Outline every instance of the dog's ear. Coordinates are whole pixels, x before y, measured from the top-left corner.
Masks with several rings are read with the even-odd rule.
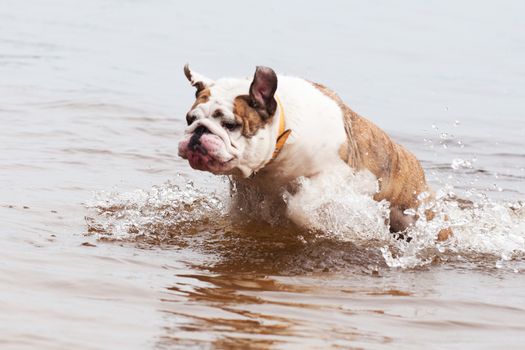
[[[193,86],[197,89],[197,93],[203,90],[213,84],[213,80],[210,79],[194,71],[193,71],[189,68],[189,64],[184,65],[184,73],[186,77],[190,82],[192,86]]]
[[[274,97],[277,87],[277,75],[271,68],[262,66],[257,66],[253,80],[250,86],[249,94],[252,105],[261,115],[263,119],[267,119],[275,113],[277,107],[277,103]]]

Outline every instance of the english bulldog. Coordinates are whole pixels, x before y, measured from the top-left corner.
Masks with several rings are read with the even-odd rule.
[[[319,177],[344,163],[355,172],[367,170],[374,175],[378,183],[378,190],[373,197],[375,201],[387,200],[390,204],[389,228],[391,232],[402,232],[414,224],[419,217],[405,214],[407,209],[417,209],[423,201],[431,200],[432,194],[421,200],[421,193],[432,193],[426,182],[424,171],[415,156],[403,147],[395,142],[381,129],[349,108],[336,93],[323,85],[300,78],[281,75],[277,76],[271,68],[258,66],[252,79],[237,79],[227,78],[213,80],[191,70],[187,64],[184,68],[184,74],[196,90],[196,99],[186,116],[187,127],[178,147],[179,156],[188,160],[192,168],[217,174],[229,175],[232,182],[240,187],[255,186],[266,192],[277,192],[299,177]],[[447,227],[438,233],[438,240],[446,240],[453,233]],[[425,214],[430,221],[436,213],[428,209]]]

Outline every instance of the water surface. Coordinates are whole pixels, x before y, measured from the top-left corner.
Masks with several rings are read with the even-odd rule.
[[[352,348],[381,349],[459,348],[521,348],[525,338],[525,215],[522,202],[525,196],[524,108],[525,34],[523,2],[482,3],[471,1],[372,3],[333,1],[315,4],[270,1],[255,4],[242,2],[93,1],[85,2],[4,0],[0,6],[0,215],[3,238],[0,268],[0,344],[3,348],[40,349],[128,349],[249,348],[261,349]],[[228,181],[194,171],[175,153],[194,94],[181,72],[184,62],[212,77],[251,75],[256,64],[270,66],[280,73],[300,76],[329,85],[355,110],[375,122],[419,157],[434,188],[444,195],[454,193],[475,203],[471,209],[450,208],[457,236],[447,244],[435,245],[422,226],[412,246],[392,239],[374,226],[384,209],[356,197],[341,197],[329,186],[317,200],[303,203],[316,231],[237,219],[228,214]],[[332,214],[355,208],[353,221]],[[314,195],[317,184],[306,184]]]

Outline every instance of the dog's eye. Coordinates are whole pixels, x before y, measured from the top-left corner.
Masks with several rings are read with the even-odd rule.
[[[240,125],[234,122],[223,122],[222,125],[225,128],[230,131],[233,131],[237,129]]]

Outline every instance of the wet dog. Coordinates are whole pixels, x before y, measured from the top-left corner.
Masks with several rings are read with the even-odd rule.
[[[299,177],[316,177],[336,170],[344,163],[354,171],[369,171],[377,178],[379,189],[373,198],[378,201],[385,200],[390,201],[390,231],[403,232],[417,220],[417,215],[405,215],[406,209],[417,209],[421,203],[432,199],[432,193],[426,182],[424,171],[414,155],[391,139],[384,131],[352,110],[332,91],[323,85],[295,77],[279,76],[269,67],[257,67],[253,79],[232,79],[228,78],[213,80],[193,71],[186,65],[183,72],[196,90],[196,99],[186,116],[188,126],[178,148],[179,155],[188,160],[192,168],[219,174],[231,175],[232,181],[244,186],[256,185],[266,192],[276,192]],[[451,235],[450,229],[442,229],[438,234],[438,239],[445,240]],[[430,209],[425,213],[429,221],[435,215]],[[430,194],[425,197],[422,193]]]

